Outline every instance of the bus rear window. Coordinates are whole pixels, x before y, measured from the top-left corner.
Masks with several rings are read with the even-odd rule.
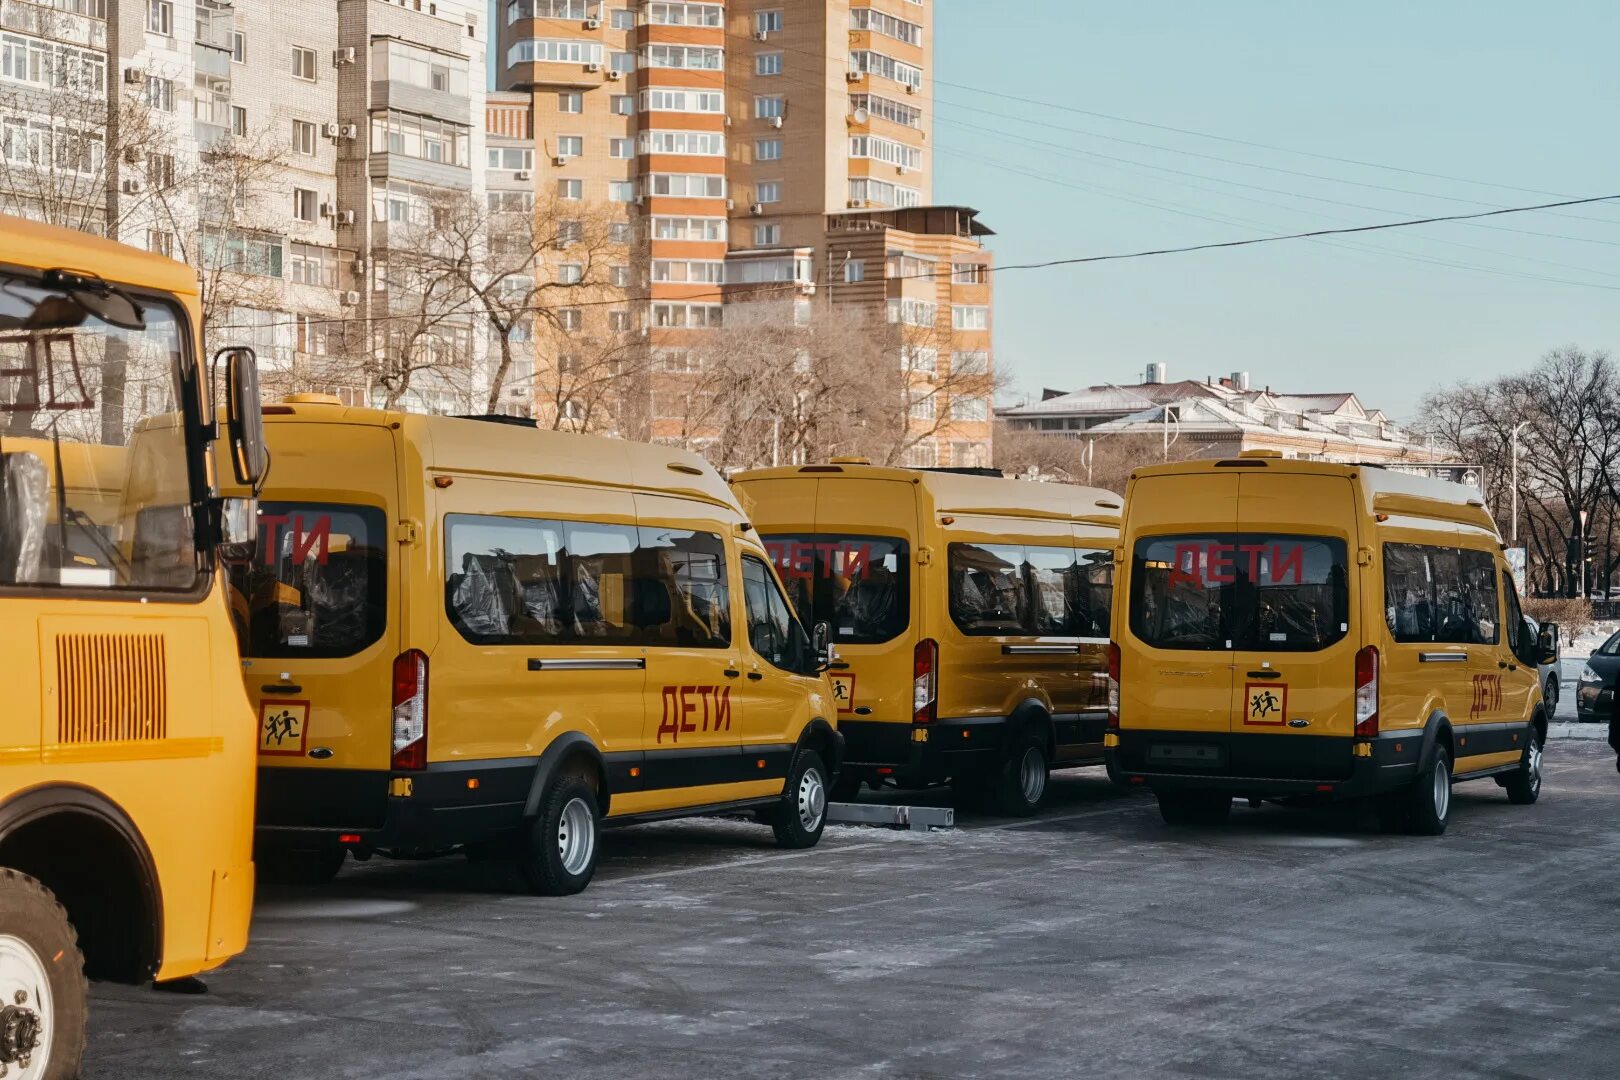
[[[1336,538],[1242,534],[1206,534],[1144,538],[1134,547],[1129,615],[1133,635],[1149,646],[1169,649],[1271,651],[1314,651],[1333,643],[1348,633],[1347,545]]]
[[[381,509],[334,504],[264,502],[260,507],[258,547],[252,560],[228,565],[233,611],[245,630],[244,655],[263,658],[292,657],[324,658],[351,656],[379,640],[386,624],[386,523]]]
[[[766,548],[801,620],[810,624],[825,622],[831,626],[833,640],[849,644],[875,644],[890,641],[902,633],[910,623],[908,544],[899,538],[816,535],[775,535],[765,537]]]

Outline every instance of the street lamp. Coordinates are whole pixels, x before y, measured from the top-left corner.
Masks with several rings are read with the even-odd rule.
[[[1511,534],[1510,546],[1517,547],[1519,495],[1518,464],[1520,443],[1519,438],[1520,433],[1531,421],[1525,421],[1514,427],[1511,434]]]

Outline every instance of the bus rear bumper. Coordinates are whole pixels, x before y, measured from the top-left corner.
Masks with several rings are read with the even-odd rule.
[[[1334,800],[1374,796],[1406,786],[1416,778],[1423,741],[1421,731],[1401,738],[1360,739],[1342,736],[1313,736],[1220,732],[1153,731],[1112,732],[1117,744],[1104,750],[1108,776],[1122,786],[1169,790],[1197,790],[1226,792],[1241,798],[1313,797]]]
[[[980,772],[993,766],[1001,753],[1007,722],[1006,716],[964,719],[941,719],[925,726],[906,722],[840,720],[839,729],[847,741],[843,772],[872,781],[892,778],[903,786],[924,786]]]

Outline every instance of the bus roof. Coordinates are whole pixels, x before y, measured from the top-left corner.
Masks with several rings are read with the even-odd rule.
[[[841,474],[855,478],[893,480],[915,483],[930,495],[937,513],[974,514],[1019,517],[1057,518],[1118,526],[1124,499],[1107,489],[969,474],[850,463],[758,469],[738,474],[733,481],[741,483],[764,480],[819,479]]]
[[[57,269],[73,270],[119,284],[154,289],[180,295],[195,296],[198,291],[197,275],[193,269],[175,260],[76,230],[47,225],[10,215],[0,214],[0,249],[6,252],[3,262],[38,270]]]
[[[266,407],[265,423],[334,423],[390,427],[397,424],[406,438],[416,444],[429,472],[525,478],[641,490],[693,498],[740,510],[736,496],[715,469],[701,456],[681,449],[600,436],[575,434],[475,419],[405,413],[297,399]]]

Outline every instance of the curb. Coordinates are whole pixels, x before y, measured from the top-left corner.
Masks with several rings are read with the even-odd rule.
[[[1567,722],[1556,722],[1549,725],[1548,730],[1549,739],[1561,738],[1587,740],[1606,740],[1608,736],[1608,725],[1602,724]]]

